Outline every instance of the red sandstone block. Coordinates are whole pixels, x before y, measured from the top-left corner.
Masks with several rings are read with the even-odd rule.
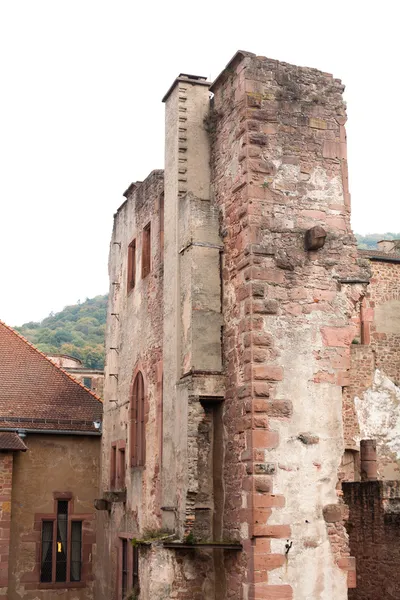
[[[254,379],[258,380],[281,381],[283,378],[283,368],[279,366],[269,365],[255,365],[253,368]]]
[[[272,513],[271,509],[269,508],[255,508],[252,515],[253,525],[260,524],[262,524],[260,525],[266,524]],[[250,517],[249,518],[245,520],[250,521]]]
[[[254,570],[272,570],[281,567],[285,562],[285,556],[281,554],[254,554]]]
[[[321,332],[324,344],[331,347],[348,347],[350,344],[353,338],[354,331],[352,327],[322,327]]]
[[[254,588],[249,592],[254,594],[253,596],[254,600],[292,600],[293,596],[293,592],[291,586],[287,585],[274,585],[256,584],[250,587]]]
[[[252,442],[253,448],[259,449],[262,448],[277,448],[279,441],[279,434],[275,431],[253,430],[251,434],[252,436]]]
[[[337,562],[338,565],[341,569],[350,571],[354,571],[356,568],[356,561],[355,557],[341,557]]]
[[[262,382],[254,382],[253,387],[254,395],[258,397],[269,397],[271,388],[271,384],[266,383]]]
[[[267,583],[268,581],[268,572],[267,570],[264,570],[260,571],[255,571],[254,574],[254,583]]]
[[[279,284],[285,282],[285,276],[284,272],[280,269],[276,269],[267,267],[251,267],[250,276],[252,280],[256,280],[267,281],[271,283],[275,283]]]
[[[292,415],[293,409],[292,402],[288,400],[280,400],[267,400],[266,402],[267,406],[265,410],[269,417],[283,418],[287,418]]]
[[[262,493],[258,494],[254,494],[253,498],[253,502],[255,507],[285,507],[285,497],[282,495],[276,494],[278,495],[267,493]]]
[[[259,428],[262,429],[268,429],[269,424],[269,420],[267,416],[258,415],[254,415],[253,418],[253,427]]]
[[[264,537],[280,539],[283,538],[289,538],[291,534],[291,529],[289,525],[255,525],[253,533],[254,537]]]
[[[271,542],[270,538],[266,538],[258,537],[256,539],[255,537],[254,551],[257,553],[269,553],[271,549]]]
[[[252,335],[252,341],[254,345],[259,346],[272,346],[273,344],[273,337],[268,333],[261,331],[259,332],[253,332]]]
[[[336,383],[337,385],[342,387],[349,386],[351,382],[350,373],[350,371],[339,371],[336,376]]]
[[[357,587],[357,582],[356,571],[349,571],[347,574],[347,584],[348,588],[353,589]]]

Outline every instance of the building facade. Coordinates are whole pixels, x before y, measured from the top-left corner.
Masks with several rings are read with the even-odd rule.
[[[70,374],[78,381],[84,385],[88,389],[98,396],[103,397],[104,377],[104,372],[101,370],[84,367],[81,360],[71,356],[63,354],[48,354],[47,357]]]
[[[43,600],[57,597],[61,600],[94,600],[94,563],[96,551],[94,499],[98,496],[102,405],[101,399],[90,392],[13,330],[0,321],[0,545],[1,549],[0,596],[1,600]]]
[[[360,429],[352,376],[354,350],[381,339],[372,325],[371,266],[369,257],[360,257],[351,231],[343,84],[328,74],[239,51],[212,85],[202,77],[180,74],[165,96],[165,169],[127,188],[126,199],[114,217],[109,263],[110,289],[106,340],[105,399],[98,540],[98,599],[207,600],[345,600],[356,583],[354,563],[345,526],[348,515],[340,482],[360,479],[359,441],[370,436],[370,428]]]

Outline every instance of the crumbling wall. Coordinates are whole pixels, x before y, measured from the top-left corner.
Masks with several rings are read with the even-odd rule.
[[[400,397],[400,310],[400,263],[385,262],[383,259],[370,261],[372,276],[361,309],[361,328],[362,334],[359,340],[351,346],[351,365],[349,385],[344,388],[343,401],[343,409],[346,449],[358,451],[360,439],[376,439],[378,459],[378,478],[391,480],[400,478],[400,446],[398,440],[398,433],[400,425],[399,403]],[[351,473],[343,478],[351,480]],[[354,478],[357,479],[357,467]],[[358,459],[354,453],[354,461]]]
[[[347,597],[347,572],[339,568],[341,559],[349,555],[336,490],[340,462],[344,450],[342,420],[342,387],[348,383],[351,342],[356,332],[351,320],[365,290],[361,282],[368,278],[357,266],[357,252],[349,221],[350,208],[347,175],[345,121],[341,82],[316,70],[301,68],[239,52],[211,88],[214,93],[213,108],[208,124],[213,141],[212,149],[214,194],[221,211],[221,231],[224,242],[223,267],[224,354],[227,377],[224,423],[226,430],[225,481],[226,501],[224,519],[225,534],[240,536],[245,549],[234,571],[227,572],[227,597],[248,598],[343,599]],[[304,234],[317,224],[326,230],[326,243],[318,250],[306,251]],[[238,592],[238,580],[244,585]]]
[[[375,481],[371,482],[343,483],[344,499],[349,506],[350,512],[347,526],[349,534],[351,553],[356,558],[357,580],[357,588],[349,590],[349,600],[376,600],[376,598],[385,598],[385,600],[397,600],[399,596],[398,565],[400,564],[400,546],[399,542],[400,528],[400,486],[398,481]]]

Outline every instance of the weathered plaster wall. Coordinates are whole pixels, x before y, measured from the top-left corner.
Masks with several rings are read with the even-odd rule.
[[[174,83],[166,98],[165,238],[164,323],[163,491],[163,523],[181,539],[190,533],[203,541],[215,541],[220,538],[213,484],[215,435],[215,414],[224,392],[222,375],[221,328],[222,322],[221,307],[220,259],[221,241],[219,237],[218,212],[210,199],[210,169],[209,140],[204,125],[209,109],[209,85],[201,78],[181,75]],[[215,600],[213,553],[209,552],[179,552],[175,559],[171,559],[175,569],[174,581],[170,597],[182,599],[192,597]],[[207,398],[207,407],[201,400]]]
[[[85,436],[44,435],[28,434],[24,441],[28,448],[26,452],[16,453],[14,457],[14,466],[12,486],[12,509],[8,600],[49,600],[56,597],[62,600],[94,600],[93,564],[96,560],[94,500],[98,493],[100,450],[100,438]],[[88,580],[85,587],[68,589],[41,589],[39,584],[40,570],[39,566],[41,530],[39,515],[54,514],[55,502],[53,492],[72,492],[73,513],[83,515],[83,555],[84,567],[81,578]]]
[[[107,317],[104,404],[104,421],[102,443],[102,470],[100,495],[110,490],[110,460],[112,443],[121,442],[126,444],[125,461],[126,503],[114,503],[110,513],[103,511],[99,512],[100,532],[99,542],[100,566],[97,576],[98,582],[97,598],[108,600],[116,590],[117,559],[120,533],[129,533],[132,538],[142,536],[145,529],[158,529],[160,525],[160,487],[162,412],[162,364],[163,258],[161,240],[160,203],[164,188],[163,171],[153,171],[144,182],[130,188],[126,201],[115,215],[109,258],[110,298]],[[145,386],[146,410],[146,466],[131,468],[130,457],[130,425],[131,417],[130,404],[134,377],[140,369],[143,375]],[[142,278],[142,244],[143,228],[151,222],[151,270],[146,277]],[[127,276],[128,245],[136,239],[136,286],[128,293]],[[147,592],[144,588],[144,598]]]
[[[349,591],[349,600],[375,600],[380,597],[389,600],[397,600],[399,596],[398,566],[400,562],[400,546],[399,542],[400,528],[400,486],[398,481],[349,483],[343,485],[345,501],[349,505],[350,513],[347,527],[349,532],[351,552],[356,559],[357,579],[357,587]]]
[[[215,93],[210,121],[215,196],[221,210],[221,226],[224,243],[223,268],[224,345],[227,380],[224,421],[226,431],[225,478],[226,506],[224,524],[226,535],[240,535],[245,547],[241,562],[227,575],[228,597],[254,598],[347,599],[347,573],[339,568],[341,558],[349,555],[336,492],[338,470],[344,449],[341,407],[343,385],[347,383],[354,327],[350,322],[365,288],[339,282],[346,279],[365,278],[358,268],[356,245],[350,230],[345,131],[345,112],[341,97],[343,85],[325,73],[239,53],[211,89]],[[328,231],[325,247],[316,252],[305,252],[304,233],[318,223]]]

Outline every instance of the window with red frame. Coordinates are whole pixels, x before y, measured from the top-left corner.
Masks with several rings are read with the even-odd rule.
[[[69,500],[57,500],[57,512],[53,519],[42,520],[41,545],[40,578],[41,583],[55,583],[64,582],[69,583],[81,581],[82,559],[82,521],[78,520],[74,520],[70,510],[70,504]]]
[[[131,467],[145,466],[145,406],[144,383],[142,373],[139,371],[134,380],[131,404],[131,442],[130,446],[131,454]]]

